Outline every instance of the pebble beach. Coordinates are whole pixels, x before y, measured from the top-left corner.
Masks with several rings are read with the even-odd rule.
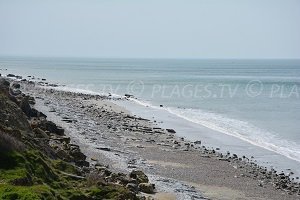
[[[107,96],[91,95],[57,90],[53,87],[46,86],[43,82],[37,83],[22,81],[24,92],[36,98],[36,108],[46,114],[50,119],[64,128],[67,134],[82,150],[87,156],[87,160],[94,166],[98,161],[109,166],[109,168],[116,171],[127,172],[133,169],[142,169],[156,186],[157,193],[152,197],[159,199],[283,199],[299,199],[299,183],[292,181],[288,174],[269,170],[256,164],[251,158],[239,157],[230,151],[225,155],[212,148],[202,146],[200,141],[191,142],[176,136],[176,130],[160,128],[158,124],[152,120],[132,115],[128,110],[115,104],[118,101],[127,101],[128,97],[118,98]]]

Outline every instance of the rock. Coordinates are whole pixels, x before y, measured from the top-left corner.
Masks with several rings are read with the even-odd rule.
[[[34,105],[35,105],[35,101],[34,97],[29,97],[28,100],[29,104]]]
[[[151,194],[152,194],[154,193],[155,185],[150,183],[141,183],[138,185],[139,191],[146,193]]]
[[[55,133],[57,131],[57,127],[55,123],[54,123],[50,121],[45,120],[41,121],[39,125],[41,129],[46,130],[50,132]]]
[[[4,94],[8,95],[8,94],[10,83],[3,78],[0,78],[0,92],[4,93]]]
[[[93,157],[91,157],[91,161],[98,161],[98,159]]]
[[[61,135],[61,137],[64,133],[64,129],[63,129],[60,127],[59,127],[54,123],[50,121],[44,120],[42,120],[39,124],[39,126],[42,130],[51,132],[52,133],[56,133],[54,134]]]
[[[125,94],[124,96],[128,98],[135,97],[133,95],[129,94]]]
[[[62,127],[58,126],[57,127],[56,134],[61,136],[64,135],[64,129]]]
[[[127,188],[131,191],[135,193],[139,192],[138,191],[138,185],[133,183],[129,183],[126,185],[126,189]]]
[[[76,161],[75,159],[75,165],[82,167],[89,167],[90,166],[89,162],[85,161],[86,160],[82,160]]]
[[[218,160],[222,161],[226,161],[230,162],[230,160],[226,158],[219,158]]]
[[[111,151],[111,149],[107,147],[99,147],[95,148],[103,151]]]
[[[22,92],[18,89],[12,89],[11,88],[10,93],[12,96],[17,96],[22,94]]]
[[[73,149],[70,151],[70,155],[75,159],[73,160],[84,161],[86,159],[86,155],[85,155],[81,152],[79,148],[77,149]]]
[[[54,140],[57,140],[61,142],[61,143],[66,142],[64,143],[69,144],[71,140],[70,137],[64,136],[60,137],[55,137]]]
[[[207,158],[211,158],[210,157],[209,155],[201,155],[201,157]]]
[[[5,95],[0,95],[0,128],[3,127],[8,127],[14,130],[19,130],[27,135],[33,136],[31,128],[28,122],[28,118],[27,117],[18,106],[18,105],[12,102]],[[0,87],[1,89],[1,84]]]
[[[7,77],[17,77],[13,74],[8,74]]]
[[[133,170],[129,175],[130,178],[136,179],[138,183],[148,183],[149,181],[148,177],[145,175],[145,173],[139,170]]]
[[[27,97],[26,97],[22,99],[20,105],[21,110],[25,113],[27,117],[31,117],[32,110],[29,104],[28,99]]]
[[[57,150],[59,151],[56,151],[55,155],[61,159],[65,161],[70,162],[71,161],[71,157],[70,156],[65,150],[61,149]]]
[[[41,112],[38,111],[34,108],[31,109],[31,113],[30,117],[35,117],[39,118],[43,117],[45,120],[47,117],[47,116]]]
[[[163,107],[163,105],[160,105],[160,107]]]
[[[173,129],[166,129],[167,132],[171,133],[175,133],[177,132]]]
[[[197,141],[195,141],[194,144],[201,145],[201,141],[199,140]]]
[[[20,87],[20,84],[15,82],[16,83],[13,83],[11,87],[16,89],[20,89],[21,85]]]
[[[36,137],[40,138],[44,138],[49,139],[49,137],[42,129],[38,128],[34,128],[33,131],[34,132]]]

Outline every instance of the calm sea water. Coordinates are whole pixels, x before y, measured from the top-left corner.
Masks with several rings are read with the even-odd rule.
[[[197,60],[153,59],[107,59],[27,58],[0,58],[0,68],[9,69],[0,73],[12,73],[26,75],[33,75],[66,85],[66,89],[71,89],[77,91],[91,91],[99,93],[110,93],[114,95],[132,94],[137,98],[132,105],[138,105],[139,109],[143,108],[153,112],[158,112],[168,120],[167,118],[174,118],[173,123],[178,126],[183,121],[189,122],[195,131],[199,127],[199,138],[202,138],[200,126],[234,138],[235,143],[246,143],[260,147],[294,161],[299,164],[300,160],[300,60]],[[215,138],[214,132],[210,132],[211,138]],[[197,139],[198,135],[193,133],[193,139]],[[187,131],[184,135],[189,136]]]

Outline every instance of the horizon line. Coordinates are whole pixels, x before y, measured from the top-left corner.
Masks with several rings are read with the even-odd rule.
[[[19,58],[59,58],[88,59],[150,59],[148,60],[155,59],[163,59],[168,60],[166,59],[183,60],[300,60],[300,57],[296,58],[297,57],[262,57],[258,58],[252,57],[247,58],[247,57],[236,58],[232,57],[233,58],[223,57],[122,57],[114,56],[116,57],[105,56],[101,57],[91,56],[69,56],[63,55],[65,56],[53,55],[1,55],[0,53],[0,58],[3,57],[9,57],[14,58],[12,57]]]

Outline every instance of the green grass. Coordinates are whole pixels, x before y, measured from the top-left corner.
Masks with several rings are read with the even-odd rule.
[[[36,200],[43,199],[48,200],[57,199],[51,191],[49,187],[45,185],[36,185],[27,187],[21,186],[14,186],[6,184],[0,184],[0,199],[5,200],[17,200],[15,199],[22,200]]]
[[[134,197],[130,194],[128,190],[121,186],[114,185],[94,186],[88,186],[85,180],[78,180],[70,179],[60,173],[61,171],[72,174],[78,174],[79,172],[77,168],[71,164],[60,160],[52,160],[47,157],[38,151],[32,150],[20,153],[18,152],[0,152],[0,160],[5,160],[5,162],[0,162],[0,199],[14,200],[17,199],[23,200],[36,199],[43,199],[47,200],[58,199],[62,200],[67,199],[75,200],[106,199],[133,199]],[[16,185],[15,182],[19,179],[31,180],[25,185]]]

